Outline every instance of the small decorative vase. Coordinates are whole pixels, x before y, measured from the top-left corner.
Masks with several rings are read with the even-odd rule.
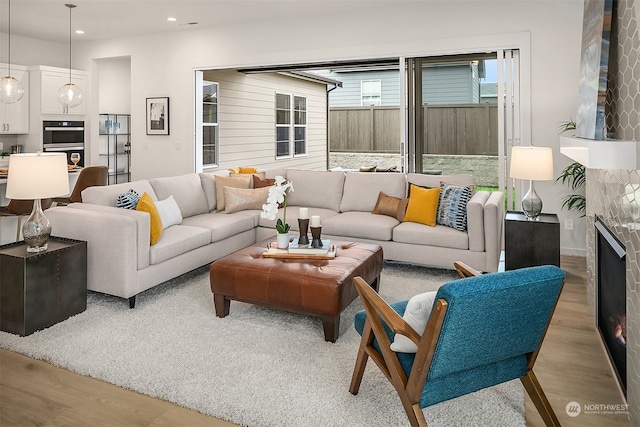
[[[280,249],[288,249],[289,245],[289,233],[277,233],[277,248]]]
[[[309,219],[298,219],[299,227],[299,235],[298,244],[301,245],[305,245],[309,244],[309,241],[307,233],[308,231]]]

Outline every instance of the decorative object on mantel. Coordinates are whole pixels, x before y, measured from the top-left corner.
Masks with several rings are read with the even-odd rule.
[[[542,209],[542,201],[535,191],[533,181],[536,180],[553,180],[553,156],[552,149],[547,147],[521,146],[512,147],[510,170],[510,177],[517,179],[525,179],[530,181],[529,191],[527,192],[522,201],[522,208],[524,213],[528,220],[536,220]]]
[[[72,73],[72,66],[71,57],[72,59],[71,40],[72,31],[71,22],[71,10],[77,6],[74,4],[65,4],[65,7],[69,8],[69,82],[61,87],[58,91],[57,96],[59,102],[67,109],[70,107],[75,107],[81,104],[83,100],[83,92],[77,85],[73,84],[71,79]]]
[[[0,89],[0,102],[7,104],[17,103],[23,97],[24,89],[19,80],[11,76],[11,0],[9,0],[8,3],[8,72],[7,76],[2,77],[2,81]]]
[[[66,153],[38,153],[11,154],[9,166],[10,172],[7,179],[6,197],[12,199],[34,199],[34,203],[32,213],[23,226],[23,234],[27,247],[27,252],[41,252],[47,249],[47,242],[50,236],[52,228],[41,207],[41,199],[57,197],[69,193],[68,171]]]
[[[289,234],[290,226],[286,221],[287,197],[287,193],[294,191],[293,188],[292,183],[281,176],[275,176],[275,184],[270,188],[266,203],[262,207],[261,217],[271,220],[276,219],[279,204],[282,204],[283,208],[283,219],[278,218],[276,222],[277,238],[278,248],[285,249],[289,247]]]

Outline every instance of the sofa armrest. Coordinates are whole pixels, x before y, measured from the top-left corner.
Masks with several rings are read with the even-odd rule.
[[[48,209],[46,214],[51,223],[53,235],[87,241],[88,289],[126,298],[135,295],[137,271],[149,265],[149,218],[147,213],[104,206],[84,204],[72,204],[65,207],[56,207]],[[85,205],[80,208],[73,205]]]
[[[469,240],[469,250],[477,252],[481,252],[485,251],[485,237],[484,214],[484,206],[490,196],[490,192],[486,191],[478,191],[471,198],[467,205],[467,229]]]
[[[484,271],[497,271],[500,256],[502,236],[502,224],[504,213],[504,197],[502,192],[477,191],[472,197],[467,206],[467,230],[469,238],[469,250],[477,252],[487,252],[487,263]]]
[[[485,249],[487,253],[487,271],[497,271],[499,262],[502,245],[502,226],[504,218],[504,194],[501,192],[491,192],[489,198],[484,206]]]

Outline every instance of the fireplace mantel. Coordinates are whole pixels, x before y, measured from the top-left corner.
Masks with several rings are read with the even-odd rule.
[[[587,168],[596,169],[615,169],[636,170],[640,168],[640,143],[635,141],[609,140],[592,140],[583,138],[562,136],[560,138],[560,152],[583,165]]]

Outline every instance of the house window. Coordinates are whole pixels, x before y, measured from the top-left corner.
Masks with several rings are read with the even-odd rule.
[[[361,106],[381,106],[381,80],[361,80]]]
[[[294,156],[303,155],[307,155],[307,109],[305,97],[276,93],[276,158],[282,158]]]
[[[294,155],[307,155],[307,149],[306,138],[307,132],[307,114],[306,97],[294,96]]]
[[[202,81],[202,161],[204,168],[217,165],[218,143],[218,83],[206,81]]]
[[[291,146],[291,99],[290,95],[280,94],[276,94],[276,158],[287,157],[291,155],[290,144]]]

